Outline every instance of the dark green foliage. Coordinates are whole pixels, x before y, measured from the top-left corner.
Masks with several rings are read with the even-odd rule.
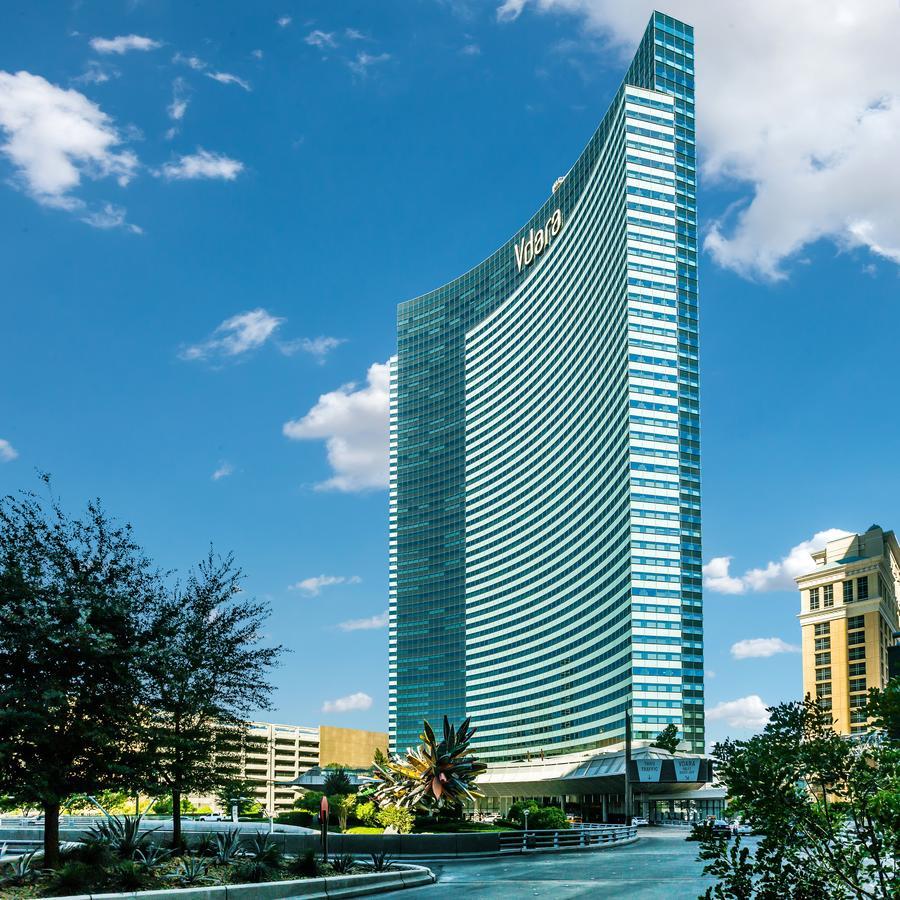
[[[101,888],[107,876],[104,869],[82,862],[73,860],[56,869],[50,881],[50,888],[57,895],[78,894],[92,891]]]
[[[60,804],[70,796],[136,787],[147,760],[141,753],[141,729],[147,708],[144,675],[149,642],[149,619],[160,597],[160,580],[134,539],[130,526],[114,523],[96,501],[89,504],[82,518],[70,518],[54,500],[45,506],[33,493],[0,499],[0,710],[0,793],[20,804],[41,806],[45,817],[45,865],[56,866],[58,859]]]
[[[371,853],[371,861],[366,865],[372,872],[383,872],[393,868],[393,858],[385,851]]]
[[[674,754],[680,741],[676,725],[670,723],[657,735],[654,741],[650,746],[667,750],[670,753]]]
[[[314,850],[309,849],[290,861],[287,866],[287,870],[292,874],[302,877],[309,877],[311,878],[320,876],[320,863]]]
[[[216,798],[223,809],[230,815],[233,800],[237,800],[238,812],[239,816],[251,816],[257,814],[261,811],[261,806],[255,799],[255,785],[251,781],[237,777],[233,773],[219,779],[215,792]]]
[[[329,862],[332,869],[335,874],[351,874],[356,865],[353,855],[347,854],[340,854],[332,857]]]
[[[233,873],[233,881],[240,883],[257,883],[272,880],[278,875],[278,869],[263,861],[255,859],[248,859],[240,862],[235,866]]]
[[[508,815],[508,820],[514,823],[519,828],[525,827],[525,810],[528,810],[527,825],[528,829],[545,830],[563,830],[571,827],[563,810],[555,806],[540,806],[534,801],[518,802],[511,806]]]
[[[275,820],[276,823],[281,824],[309,827],[312,825],[313,817],[313,813],[303,810],[297,810],[280,814]]]
[[[89,836],[84,838],[80,845],[68,848],[61,852],[61,858],[65,861],[79,861],[95,867],[103,867],[112,863],[114,856],[112,848],[106,840],[95,838]]]
[[[699,859],[710,863],[704,868],[704,873],[719,878],[716,886],[707,889],[705,896],[706,900],[751,900],[753,896],[753,868],[748,859],[750,850],[742,844],[739,835],[730,846],[726,836],[715,836],[710,832],[702,838]]]
[[[355,792],[347,771],[342,767],[336,767],[327,771],[324,781],[324,793],[329,796],[336,795],[348,795]]]
[[[244,725],[249,712],[268,708],[273,685],[266,679],[284,648],[260,646],[261,632],[269,614],[268,606],[244,596],[241,587],[244,577],[231,556],[217,557],[212,550],[182,586],[176,586],[160,603],[152,623],[156,653],[150,671],[150,705],[155,715],[149,724],[146,745],[154,760],[150,776],[157,786],[171,792],[173,812],[173,841],[180,838],[182,797],[189,792],[210,792],[235,777],[235,762],[244,738]],[[225,808],[230,808],[231,797],[252,796],[244,784],[225,784]]]
[[[295,800],[293,805],[295,809],[311,812],[313,814],[318,814],[320,810],[321,799],[326,794],[316,791],[308,790]]]
[[[108,885],[116,891],[135,891],[144,889],[151,880],[147,869],[140,863],[133,860],[124,860],[117,863],[107,872]]]
[[[762,733],[746,741],[729,741],[716,745],[717,772],[728,789],[731,812],[739,815],[763,835],[753,855],[742,854],[722,841],[710,839],[701,842],[701,858],[707,863],[706,872],[721,879],[711,897],[745,896],[769,900],[812,900],[826,896],[831,900],[860,897],[882,900],[896,897],[896,885],[900,880],[900,744],[889,736],[895,714],[891,702],[892,685],[886,692],[872,692],[868,712],[883,730],[874,741],[847,740],[833,732],[831,717],[811,699],[772,707],[770,721]],[[745,890],[749,878],[750,893],[736,893]]]
[[[216,841],[214,836],[209,834],[203,834],[200,838],[193,846],[194,855],[205,857],[211,857],[216,855]]]

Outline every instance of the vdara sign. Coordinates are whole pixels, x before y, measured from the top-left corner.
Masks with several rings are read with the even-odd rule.
[[[523,238],[514,248],[518,272],[529,265],[547,249],[552,239],[560,233],[562,226],[562,214],[558,208],[548,220],[544,227],[535,231],[532,227],[527,238]]]

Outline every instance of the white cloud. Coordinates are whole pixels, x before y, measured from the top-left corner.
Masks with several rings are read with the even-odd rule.
[[[123,228],[135,234],[142,234],[143,230],[137,225],[127,222],[125,208],[111,203],[104,203],[97,209],[85,212],[81,217],[81,221],[94,227],[101,229]]]
[[[224,72],[208,72],[206,76],[223,84],[236,84],[249,93],[252,89],[248,82],[233,74]]]
[[[386,609],[384,613],[378,614],[368,618],[354,619],[339,623],[338,628],[343,631],[347,632],[361,630],[375,630],[387,627],[389,620],[389,615]]]
[[[262,59],[264,55],[263,49],[255,49],[251,52],[251,56],[256,59]]]
[[[750,569],[741,576],[730,575],[731,556],[713,558],[703,566],[704,586],[714,592],[730,594],[796,589],[795,578],[813,571],[815,567],[810,553],[823,549],[828,542],[852,533],[841,529],[831,528],[817,533],[811,538],[795,546],[778,562],[770,561],[765,567]]]
[[[75,83],[96,84],[106,83],[114,77],[119,77],[119,71],[113,68],[106,66],[95,60],[91,60],[86,65],[85,71],[79,76],[75,77],[71,80]]]
[[[345,36],[350,40],[368,40],[368,37],[362,32],[354,28],[349,27],[345,29]]]
[[[304,39],[306,44],[322,49],[333,48],[337,46],[333,32],[327,32],[317,29],[310,32]]]
[[[723,721],[729,726],[737,728],[756,729],[764,727],[769,722],[769,714],[763,701],[759,696],[754,694],[734,700],[721,702],[712,708],[707,710],[705,717],[707,722]]]
[[[371,708],[373,701],[369,695],[363,692],[359,692],[334,700],[326,700],[322,707],[322,713],[341,713],[357,711],[364,711]]]
[[[860,246],[900,264],[900,180],[896,176],[897,135],[900,131],[900,56],[897,52],[897,3],[893,0],[872,0],[856,4],[842,0],[758,0],[751,4],[728,0],[671,0],[665,11],[694,25],[697,44],[698,137],[702,167],[709,184],[717,182],[744,191],[743,201],[711,226],[705,244],[719,263],[751,276],[782,278],[788,261],[812,243],[825,237],[841,248]],[[601,34],[624,53],[632,51],[650,15],[651,5],[610,0],[506,0],[498,5],[498,19],[512,22],[527,6],[539,11],[577,14],[592,35]]]
[[[233,474],[235,470],[233,465],[227,462],[223,462],[213,473],[211,477],[212,480],[217,481],[227,477]]]
[[[788,643],[777,637],[771,638],[758,638],[741,640],[732,645],[730,651],[733,658],[737,660],[752,658],[767,658],[782,653],[795,653],[800,652],[800,647]]]
[[[329,353],[344,343],[345,339],[326,336],[320,336],[315,338],[301,338],[281,343],[278,348],[286,355],[290,356],[298,352],[303,352],[313,356],[317,363],[324,364]]]
[[[389,382],[390,362],[373,364],[368,370],[367,385],[360,387],[354,383],[346,384],[334,391],[321,395],[311,410],[303,417],[283,424],[283,433],[292,440],[326,440],[328,460],[335,474],[317,487],[327,490],[352,491],[388,487]]]
[[[189,102],[185,96],[186,86],[185,80],[178,76],[173,82],[173,98],[171,103],[167,108],[168,117],[174,121],[179,121],[183,119]]]
[[[15,460],[19,455],[15,448],[11,445],[9,441],[4,439],[0,439],[0,462],[6,463]]]
[[[481,54],[481,49],[479,45],[474,43],[470,43],[463,46],[460,51],[462,55],[472,56],[476,56]]]
[[[321,592],[323,588],[341,585],[360,584],[362,579],[358,576],[339,576],[321,575],[304,579],[290,586],[288,590],[299,590],[309,596],[318,596]]]
[[[195,56],[185,56],[180,53],[176,53],[173,58],[173,62],[189,66],[196,71],[204,71],[207,67],[207,63],[201,59]]]
[[[222,154],[218,154],[199,148],[195,154],[181,156],[178,160],[164,164],[160,170],[156,173],[168,180],[218,179],[233,181],[244,168],[243,163]]]
[[[183,348],[178,355],[183,359],[189,361],[236,357],[263,346],[285,320],[273,316],[263,309],[254,310],[238,314],[222,322],[207,340],[201,343]]]
[[[280,16],[276,21],[277,25],[282,28],[289,26],[292,22],[292,17],[288,15]]]
[[[138,51],[148,51],[160,48],[162,43],[146,37],[133,34],[125,36],[120,36],[110,39],[95,37],[90,40],[91,47],[97,52],[103,54],[114,54],[121,55],[133,50]]]
[[[14,74],[0,71],[0,126],[7,139],[0,148],[17,170],[17,182],[31,196],[43,205],[70,210],[81,210],[85,203],[72,195],[84,176],[95,179],[114,177],[121,187],[129,182],[138,167],[137,157],[130,150],[121,150],[122,138],[108,115],[81,93],[73,89],[65,90],[36,75],[23,71]]]
[[[391,55],[387,53],[373,55],[364,51],[358,53],[355,60],[348,61],[349,66],[353,72],[360,76],[366,76],[370,68],[374,65],[378,65],[391,59]]]

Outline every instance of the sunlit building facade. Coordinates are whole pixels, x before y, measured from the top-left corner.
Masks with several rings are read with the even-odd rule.
[[[398,307],[398,352],[392,368],[391,423],[389,735],[394,751],[416,743],[423,719],[474,717],[478,755],[495,762],[578,752],[621,742],[630,711],[635,739],[648,738],[672,722],[696,752],[704,748],[698,351],[698,308],[692,28],[655,12],[618,92],[586,148],[532,218],[500,249],[465,276]]]

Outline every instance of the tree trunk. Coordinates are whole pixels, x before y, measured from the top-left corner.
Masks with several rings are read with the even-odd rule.
[[[46,802],[43,807],[44,817],[44,853],[43,868],[54,869],[59,866],[59,828],[60,802]]]
[[[173,853],[177,855],[180,853],[182,836],[181,825],[181,792],[178,788],[173,788],[172,792],[173,812],[172,810],[173,820],[173,830],[172,841]]]

